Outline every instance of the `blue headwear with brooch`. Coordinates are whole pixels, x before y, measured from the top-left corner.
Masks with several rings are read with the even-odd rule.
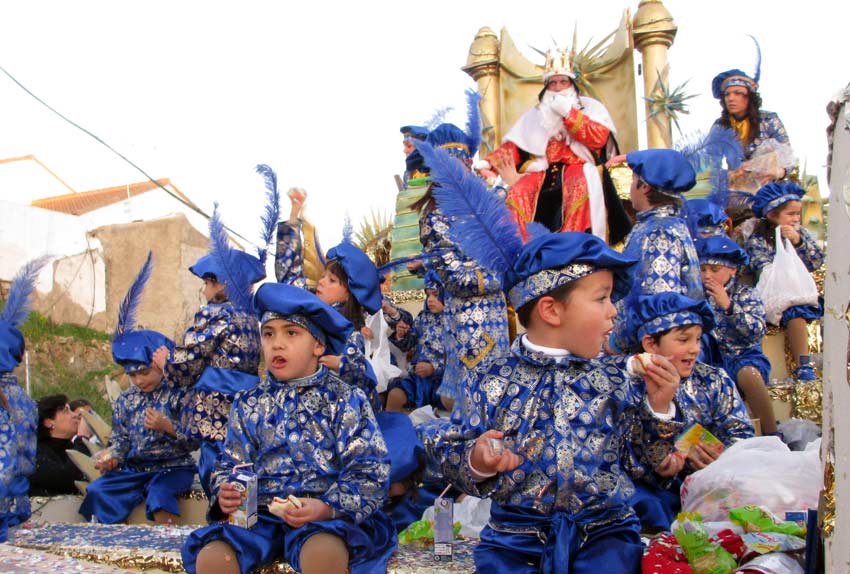
[[[758,92],[758,83],[760,79],[761,53],[759,44],[757,40],[754,36],[750,35],[755,44],[757,53],[757,58],[755,68],[755,72],[753,77],[738,69],[733,69],[722,72],[712,79],[712,94],[717,99],[723,99],[725,91],[728,87],[735,86],[742,86],[747,88],[750,93]]]
[[[165,346],[171,351],[174,347],[174,342],[163,334],[150,330],[136,330],[136,322],[138,309],[144,289],[153,269],[153,254],[149,252],[145,262],[129,288],[119,309],[118,319],[112,342],[112,355],[115,362],[124,368],[125,372],[129,374],[151,367],[154,352],[160,347]]]
[[[740,246],[727,236],[723,235],[715,235],[708,237],[703,237],[696,239],[695,244],[699,259],[701,264],[718,265],[735,268],[749,264],[749,256]]]
[[[346,273],[348,281],[348,288],[352,295],[363,308],[372,315],[382,307],[382,295],[380,289],[381,279],[374,264],[364,252],[352,244],[344,241],[344,242],[330,249],[326,256],[327,262],[336,261]]]
[[[660,192],[676,197],[694,187],[696,183],[696,174],[691,164],[681,152],[670,149],[649,149],[627,153],[627,163],[635,175]]]
[[[752,210],[756,216],[762,218],[766,217],[769,212],[791,201],[801,201],[806,192],[798,185],[792,182],[781,183],[777,182],[772,182],[759,189],[755,196],[752,206]]]
[[[467,167],[471,166],[473,159],[477,152],[481,141],[480,115],[479,108],[480,95],[472,89],[466,91],[467,107],[467,123],[465,131],[450,123],[442,123],[432,130],[428,135],[425,141],[432,147],[446,150],[450,156],[461,160]],[[430,168],[427,158],[425,164]]]
[[[50,259],[49,255],[27,262],[18,272],[11,283],[5,305],[0,313],[0,373],[12,372],[22,360],[25,347],[24,337],[19,328],[28,318],[30,311],[30,299],[38,274]]]
[[[352,324],[338,312],[311,292],[288,284],[266,283],[259,287],[253,298],[253,307],[262,325],[276,318],[294,323],[306,329],[315,339],[326,346],[325,354],[340,355],[353,328]]]
[[[674,292],[663,292],[650,295],[638,296],[630,309],[630,320],[639,340],[646,336],[668,331],[674,328],[692,325],[698,325],[702,326],[704,333],[714,328],[715,323],[713,311],[707,302],[703,300],[699,301]]]
[[[710,200],[703,198],[687,200],[684,207],[685,220],[694,239],[707,234],[715,235],[720,234],[726,234],[725,224],[729,221],[729,217],[722,207]]]

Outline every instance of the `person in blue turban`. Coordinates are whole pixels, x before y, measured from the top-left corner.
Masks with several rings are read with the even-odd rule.
[[[254,310],[260,321],[264,361],[268,371],[258,386],[238,394],[233,404],[225,446],[213,472],[209,516],[213,524],[190,533],[182,549],[183,564],[189,574],[233,574],[248,572],[282,558],[297,571],[362,574],[385,573],[388,561],[397,546],[395,527],[381,508],[386,499],[391,476],[387,447],[366,395],[320,363],[321,356],[341,353],[353,324],[311,292],[291,285],[266,283],[254,295]],[[249,463],[257,476],[257,523],[249,529],[228,522],[228,518],[240,505],[243,497],[229,478],[235,467]],[[297,503],[278,507],[288,497],[294,497]]]

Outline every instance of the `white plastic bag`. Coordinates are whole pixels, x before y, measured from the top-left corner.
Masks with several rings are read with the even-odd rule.
[[[466,496],[459,502],[455,502],[453,509],[453,521],[461,523],[460,535],[469,538],[480,538],[480,533],[487,524],[490,518],[491,500],[478,498],[473,496]],[[429,520],[434,520],[434,507],[430,506],[423,513],[422,519]]]
[[[727,520],[731,509],[746,505],[762,506],[782,519],[787,511],[801,511],[817,507],[823,476],[819,453],[820,439],[808,445],[807,451],[797,452],[791,451],[777,436],[751,438],[736,442],[715,461],[703,470],[698,471],[686,478],[681,490],[682,511],[699,512],[705,521],[718,521]]]
[[[776,254],[772,263],[765,266],[756,286],[756,290],[764,304],[767,321],[772,324],[778,325],[783,312],[791,307],[799,305],[816,305],[818,301],[818,290],[813,278],[789,241],[782,238],[780,228],[776,227],[775,235]]]
[[[377,392],[384,392],[392,379],[402,376],[405,373],[391,362],[390,344],[388,340],[389,328],[384,318],[382,309],[373,315],[367,316],[366,324],[372,331],[374,337],[365,340],[365,353],[378,380]]]

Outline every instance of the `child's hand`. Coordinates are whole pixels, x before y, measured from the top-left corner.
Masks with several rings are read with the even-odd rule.
[[[152,357],[152,362],[159,370],[163,371],[166,363],[169,359],[170,353],[167,347],[161,345],[154,353]]]
[[[727,291],[723,285],[722,285],[716,280],[712,278],[706,278],[704,281],[704,288],[707,294],[713,297],[718,306],[725,311],[728,311],[732,304]]]
[[[293,224],[297,222],[306,200],[306,191],[300,188],[290,188],[287,194],[291,202],[291,208],[289,220],[289,223]]]
[[[414,368],[414,372],[419,376],[424,377],[429,377],[433,375],[435,371],[434,366],[429,362],[422,361],[417,363]]]
[[[611,167],[619,164],[626,163],[628,157],[624,154],[619,155],[615,155],[605,163],[605,167],[610,169]]]
[[[800,242],[801,238],[800,234],[794,226],[790,225],[781,225],[780,228],[781,235],[785,238],[789,239],[793,245],[797,246]]]
[[[504,150],[500,150],[493,156],[493,168],[508,185],[514,185],[521,177],[517,170],[513,155],[513,154]]]
[[[710,445],[696,444],[690,450],[687,457],[690,464],[694,469],[699,470],[706,467],[717,459],[724,450],[724,446],[721,444]]]
[[[360,331],[364,338],[370,340],[374,338],[374,334],[372,330],[367,326],[363,326]]]
[[[333,516],[333,509],[327,504],[321,500],[309,498],[299,498],[302,504],[302,508],[290,508],[284,511],[284,521],[292,527],[297,528],[307,523],[326,520],[330,520]]]
[[[396,324],[395,337],[397,340],[401,340],[410,330],[410,326],[404,321],[399,321],[397,325]]]
[[[655,472],[659,475],[666,478],[676,476],[684,467],[685,458],[678,452],[672,452],[667,455],[660,465],[655,468]]]
[[[406,265],[407,270],[411,273],[415,273],[424,266],[421,260],[415,260],[417,261],[408,262]]]
[[[319,363],[325,366],[330,369],[338,372],[340,367],[341,360],[341,356],[326,355],[319,358]]]
[[[118,467],[120,461],[116,458],[113,457],[103,461],[99,461],[95,463],[94,467],[104,473],[111,471]]]
[[[667,413],[670,403],[675,396],[681,378],[675,367],[668,358],[657,354],[652,354],[652,361],[644,366],[646,372],[643,376],[645,381],[648,400],[653,411],[657,413]]]
[[[144,425],[148,429],[160,431],[169,434],[174,434],[174,429],[172,421],[163,412],[148,407],[145,412]]]
[[[241,494],[233,484],[229,483],[223,483],[218,494],[218,503],[219,507],[223,513],[228,515],[234,513],[238,508],[242,500]]]
[[[487,440],[491,438],[500,439],[504,436],[503,432],[490,429],[476,439],[471,453],[470,460],[472,467],[477,471],[484,473],[503,472],[512,470],[518,467],[522,462],[522,458],[518,455],[507,449],[503,449],[500,454],[494,454]]]

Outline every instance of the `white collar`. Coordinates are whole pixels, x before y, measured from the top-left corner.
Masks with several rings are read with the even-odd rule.
[[[524,334],[521,339],[521,342],[525,348],[531,351],[541,353],[556,358],[567,357],[571,353],[565,349],[553,348],[536,344],[529,340],[527,334]]]

